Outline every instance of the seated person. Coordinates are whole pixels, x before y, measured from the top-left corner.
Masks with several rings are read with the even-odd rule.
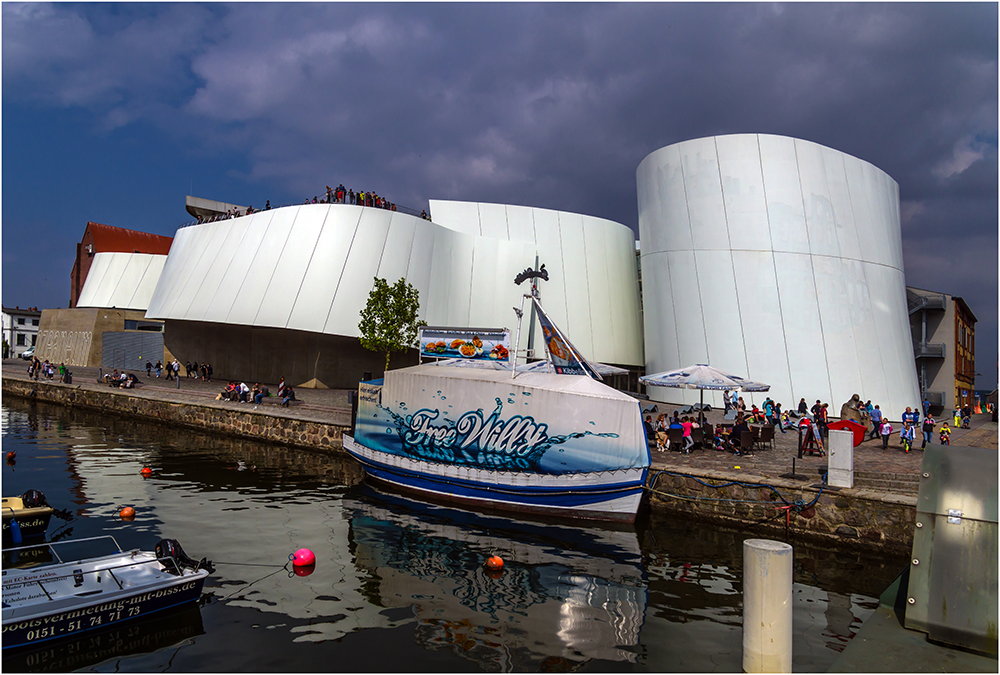
[[[741,441],[743,432],[749,432],[750,428],[742,415],[738,415],[735,424],[730,433],[730,446],[734,454],[740,455],[749,448],[745,449],[741,447]]]
[[[119,373],[116,368],[112,374],[107,374],[104,376],[105,382],[111,386],[117,386],[120,382],[120,377]]]
[[[290,401],[296,400],[294,391],[291,386],[286,385],[284,389],[284,395],[282,405],[286,407],[289,405]]]

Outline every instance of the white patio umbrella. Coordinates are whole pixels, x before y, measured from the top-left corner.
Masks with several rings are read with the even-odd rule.
[[[738,390],[750,392],[763,392],[769,390],[770,385],[751,381],[737,376],[725,373],[705,364],[698,364],[687,367],[640,377],[639,381],[648,386],[657,386],[686,389],[697,389],[701,391],[700,407],[703,407],[704,390]]]

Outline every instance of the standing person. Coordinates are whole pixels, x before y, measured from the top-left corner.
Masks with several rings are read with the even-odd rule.
[[[821,400],[816,400],[815,404],[810,408],[810,413],[812,414],[814,422],[818,419],[819,413],[821,409]]]
[[[880,434],[880,428],[883,417],[883,415],[878,405],[875,405],[872,410],[870,416],[873,426],[869,439],[877,438]]]
[[[152,365],[148,360],[146,364],[147,378],[151,377]]]
[[[694,425],[690,417],[683,417],[681,424],[683,431],[682,436],[683,444],[683,453],[687,455],[691,454],[691,449],[694,445],[691,431]]]
[[[925,398],[922,403],[923,413],[925,418],[930,416],[929,410],[931,405],[929,401]]]
[[[943,445],[950,445],[950,435],[951,431],[948,425],[947,421],[944,421],[941,428],[939,432],[940,444]]]
[[[165,380],[173,380],[173,365],[169,360],[165,365],[166,376]]]
[[[175,380],[179,380],[179,372],[181,367],[179,361],[175,358],[172,364],[173,371]]]
[[[922,422],[922,430],[923,436],[922,449],[924,449],[928,442],[932,442],[932,436],[936,423],[931,415],[927,415]]]
[[[824,403],[820,405],[816,420],[818,430],[820,437],[824,440],[828,438],[828,404]]]
[[[66,368],[64,363],[60,363],[59,368],[58,366],[59,380],[61,382],[65,382]]]
[[[914,427],[918,424],[919,420],[919,413],[913,411],[911,407],[908,406],[902,416],[902,423],[904,427],[908,425]]]
[[[156,377],[159,378],[163,369],[161,361],[158,360],[155,365],[154,367],[155,369]]]
[[[800,416],[807,414],[808,410],[808,406],[804,398],[805,397],[801,398],[797,408],[797,411]]]
[[[787,433],[785,427],[784,420],[787,420],[787,416],[781,409],[780,403],[774,403],[774,408],[775,424],[782,433]]]
[[[883,418],[882,423],[880,426],[880,433],[882,440],[882,445],[883,449],[888,449],[888,442],[893,430],[891,424],[887,418]]]
[[[729,411],[731,406],[730,399],[730,390],[725,390],[723,395],[724,405],[724,414],[727,414]]]
[[[202,381],[206,381],[207,377],[207,365],[205,362],[201,362],[199,368]]]
[[[206,368],[207,378],[208,381],[211,381],[213,370],[212,366],[210,364],[206,364]]]

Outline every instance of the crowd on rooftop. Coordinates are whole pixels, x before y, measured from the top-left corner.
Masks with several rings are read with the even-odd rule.
[[[324,195],[315,195],[310,199],[305,199],[304,204],[349,204],[396,211],[398,206],[384,197],[372,191],[360,191],[356,192],[352,189],[345,188],[341,183],[335,188],[326,185]],[[260,211],[251,205],[242,211],[237,207],[232,207],[223,213],[210,216],[197,216],[198,224],[210,223],[251,214]],[[431,220],[424,209],[420,217],[426,220]],[[262,210],[270,210],[271,206],[268,199]]]

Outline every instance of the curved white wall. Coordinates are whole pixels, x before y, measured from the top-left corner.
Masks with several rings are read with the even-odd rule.
[[[532,237],[470,227],[451,227],[398,212],[347,205],[310,204],[263,211],[238,218],[182,228],[176,235],[158,286],[148,306],[147,317],[292,329],[352,337],[358,336],[357,324],[376,275],[393,282],[403,276],[420,291],[421,317],[432,325],[516,328],[514,311],[526,286],[514,286],[515,275],[535,263],[536,252],[552,274],[552,281],[543,287],[543,303],[586,356],[597,361],[641,365],[643,361],[633,233],[622,225],[583,216],[536,209],[487,205],[503,215],[508,210],[524,218]],[[448,213],[454,202],[434,202],[435,215]]]
[[[147,312],[147,317],[292,329],[352,337],[359,336],[357,325],[376,275],[392,283],[403,276],[420,291],[421,317],[433,325],[513,327],[518,293],[511,279],[534,260],[534,248],[527,243],[500,241],[462,234],[407,214],[357,206],[309,204],[257,212],[248,216],[182,228],[175,236],[170,255]]]
[[[96,253],[77,302],[77,307],[92,307],[147,310],[168,256],[151,254],[110,252],[112,253]]]
[[[431,215],[435,223],[466,234],[508,241],[529,242],[550,274],[550,280],[539,282],[542,305],[573,343],[586,357],[600,362],[639,366],[644,363],[643,340],[635,250],[635,237],[631,229],[619,223],[586,215],[522,206],[482,203],[430,200]],[[541,348],[541,328],[536,324],[534,343]],[[535,263],[533,258],[517,272]],[[513,287],[513,277],[503,281]],[[527,281],[519,291],[527,291]],[[528,340],[522,336],[522,349]]]
[[[811,406],[817,399],[830,403],[833,415],[839,415],[840,405],[856,393],[878,404],[894,418],[920,401],[908,323],[902,257],[898,186],[887,174],[868,163],[815,143],[779,136],[746,134],[696,139],[661,148],[644,158],[637,171],[647,374],[702,362],[771,385],[769,394],[743,395],[748,402],[771,396],[789,409],[803,396]],[[648,388],[650,398],[665,401],[698,401],[698,392]],[[719,395],[706,393],[706,400],[721,405]]]

